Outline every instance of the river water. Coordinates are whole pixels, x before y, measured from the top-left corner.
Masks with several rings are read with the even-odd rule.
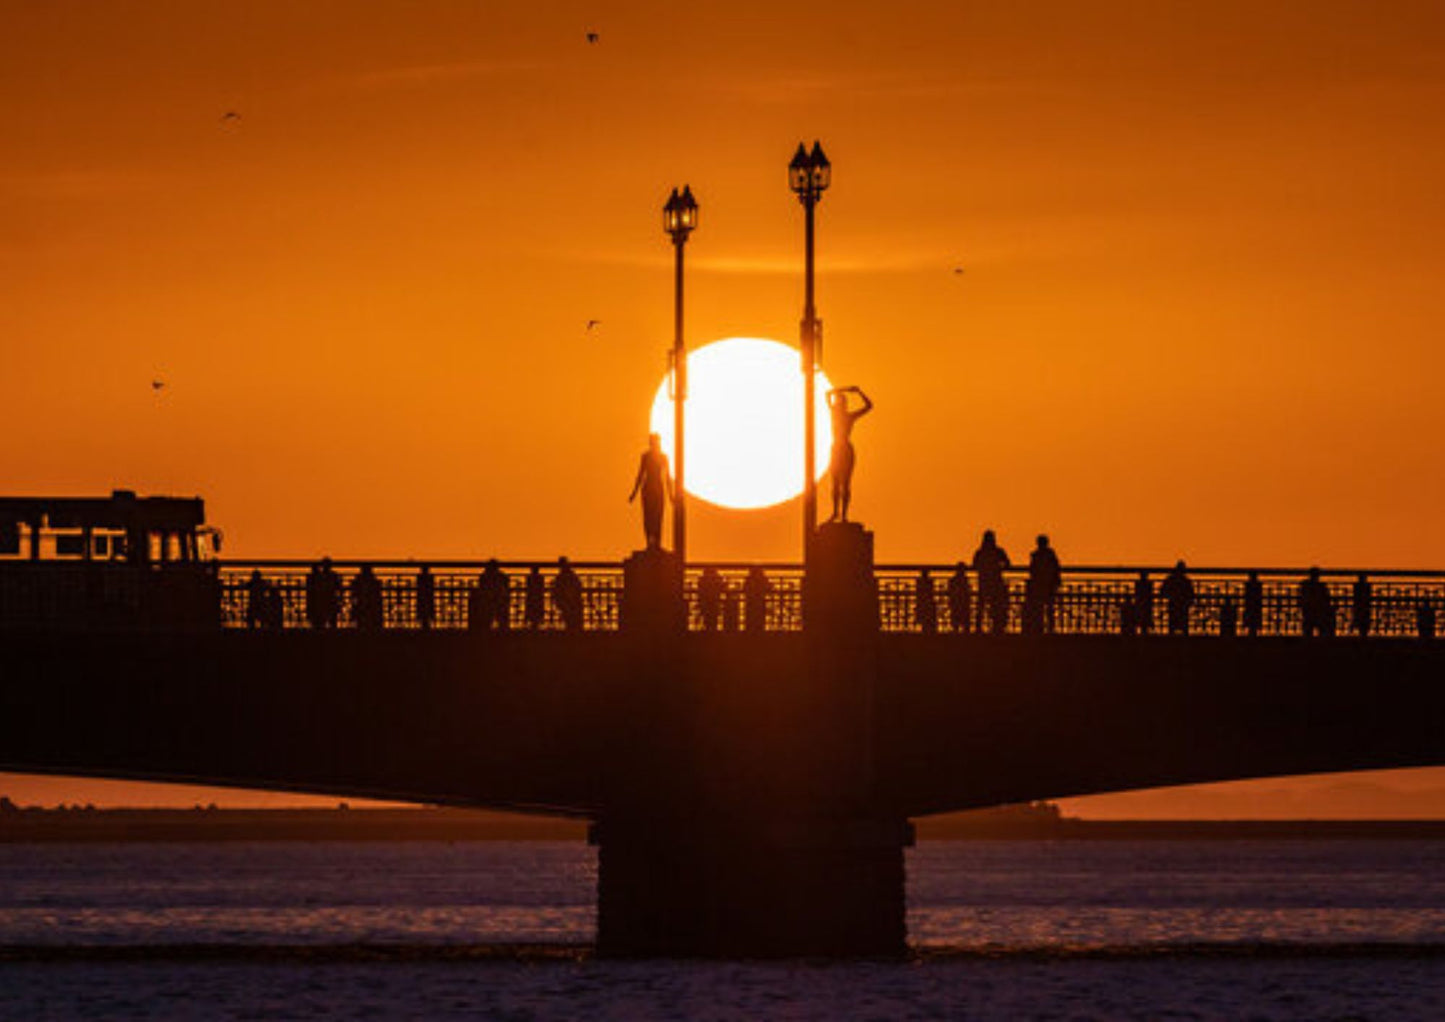
[[[378,1018],[639,1019],[1035,1018],[1040,1019],[1445,1019],[1445,841],[991,842],[925,842],[909,853],[909,927],[916,954],[906,963],[605,962],[586,953],[594,928],[595,857],[585,845],[564,842],[99,844],[0,845],[0,1019]]]

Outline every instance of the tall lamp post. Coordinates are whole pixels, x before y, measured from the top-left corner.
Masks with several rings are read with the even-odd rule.
[[[675,251],[675,277],[674,284],[675,310],[674,341],[671,355],[674,415],[673,542],[679,568],[686,568],[685,463],[685,404],[687,396],[687,367],[684,334],[683,290],[684,248],[689,235],[697,225],[698,205],[688,185],[684,185],[681,193],[674,187],[663,208],[664,231],[671,236]]]
[[[789,183],[805,209],[805,292],[803,316],[801,323],[801,357],[804,386],[804,556],[806,560],[817,525],[815,397],[815,381],[821,353],[821,322],[817,319],[814,301],[815,208],[831,180],[831,165],[816,139],[810,153],[801,142],[789,165]]]

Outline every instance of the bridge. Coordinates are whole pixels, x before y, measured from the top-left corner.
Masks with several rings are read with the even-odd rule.
[[[1274,775],[1445,764],[1445,643],[1430,641],[1445,592],[1445,572],[1323,570],[1331,621],[1306,638],[1299,596],[1304,570],[1260,569],[1252,596],[1245,569],[1190,569],[1195,597],[1172,627],[1163,598],[1138,611],[1140,570],[1159,583],[1166,571],[1124,566],[1067,568],[1050,614],[1031,613],[1025,572],[1008,572],[1005,612],[981,615],[977,589],[962,613],[952,565],[874,565],[870,535],[857,526],[822,526],[806,565],[678,565],[662,551],[636,553],[623,563],[576,562],[577,607],[558,597],[559,564],[247,561],[132,564],[12,561],[0,563],[0,770],[179,781],[562,813],[590,819],[599,853],[599,949],[612,954],[896,954],[905,947],[903,855],[915,816],[963,808],[1124,789]],[[1362,575],[1370,597],[1362,621],[1356,597]]]

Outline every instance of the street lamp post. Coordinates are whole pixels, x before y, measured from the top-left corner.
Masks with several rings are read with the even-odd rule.
[[[817,319],[814,301],[814,261],[815,207],[830,183],[831,165],[816,139],[810,153],[801,142],[789,165],[789,183],[805,209],[805,291],[803,317],[800,325],[802,374],[804,383],[804,552],[805,560],[817,525],[815,382],[821,355],[821,322]]]
[[[675,301],[674,341],[671,358],[672,366],[674,416],[673,543],[679,567],[686,568],[685,429],[685,405],[687,394],[687,367],[684,334],[683,290],[684,248],[689,235],[697,225],[698,206],[689,186],[684,185],[681,193],[674,187],[663,209],[664,230],[671,236],[675,251],[674,295]]]

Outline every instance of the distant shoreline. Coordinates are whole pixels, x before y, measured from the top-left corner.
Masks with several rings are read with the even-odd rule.
[[[27,809],[0,811],[0,844],[59,842],[367,841],[586,841],[588,824],[582,820],[474,810],[435,808],[369,809]],[[917,840],[1116,840],[1445,840],[1445,820],[1087,820],[1061,816],[1051,807],[1027,806],[934,816],[916,821]]]

